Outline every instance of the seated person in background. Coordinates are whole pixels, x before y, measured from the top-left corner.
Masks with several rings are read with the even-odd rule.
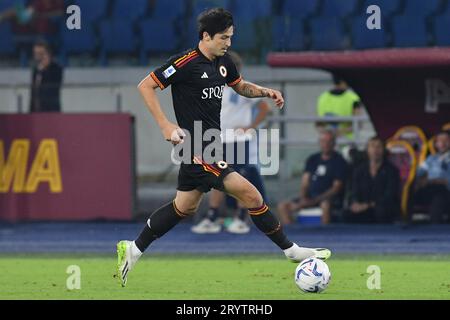
[[[426,160],[419,168],[417,172],[417,177],[416,192],[414,196],[414,202],[419,205],[429,206],[429,210],[430,218],[432,223],[439,223],[443,221],[445,216],[450,214],[450,131],[443,131],[437,134],[435,143],[437,154],[428,156]]]
[[[317,113],[319,117],[333,116],[338,117],[348,117],[360,115],[362,111],[362,106],[360,98],[356,93],[349,89],[349,87],[345,80],[336,75],[333,75],[333,79],[334,87],[329,91],[322,93],[318,99],[317,108]],[[332,123],[321,122],[317,123],[317,127],[322,129],[326,127],[335,129],[338,137],[345,136],[351,140],[353,137],[353,128],[351,122],[339,123],[334,122]]]
[[[367,154],[368,160],[360,165],[354,170],[352,180],[350,208],[344,213],[344,222],[355,223],[391,223],[399,216],[400,208],[400,176],[397,168],[386,159],[386,150],[384,141],[380,138],[374,137],[369,140],[367,147]]]
[[[328,224],[331,219],[331,211],[333,202],[341,193],[345,183],[347,172],[347,164],[341,155],[335,151],[335,137],[333,132],[328,129],[320,133],[320,140],[319,140],[321,152],[312,155],[307,159],[305,171],[301,179],[300,198],[289,201],[282,201],[278,206],[278,212],[281,222],[285,224],[291,223],[295,219],[294,214],[302,209],[314,207],[320,207],[322,210],[322,224]]]
[[[14,6],[5,10],[0,13],[0,21],[12,19],[14,23],[14,32],[20,34],[28,34],[51,35],[55,34],[57,31],[57,25],[51,20],[54,18],[61,18],[65,15],[64,0],[34,0],[28,1],[16,0]]]

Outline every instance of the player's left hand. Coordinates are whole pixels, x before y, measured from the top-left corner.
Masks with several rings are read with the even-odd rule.
[[[277,90],[271,89],[267,89],[267,97],[272,99],[275,103],[278,108],[281,109],[283,108],[284,104],[284,99],[281,92]]]

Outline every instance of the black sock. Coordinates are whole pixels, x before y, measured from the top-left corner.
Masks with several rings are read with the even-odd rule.
[[[290,248],[293,244],[286,236],[282,230],[281,225],[277,218],[273,215],[266,204],[264,203],[261,207],[257,208],[249,209],[249,213],[252,220],[258,229],[264,233],[278,246],[283,250]]]
[[[207,218],[211,221],[216,221],[218,217],[218,213],[219,209],[217,208],[210,208],[207,213]]]
[[[239,211],[239,213],[238,218],[243,221],[246,221],[247,214],[248,210],[244,208],[240,208]]]
[[[165,205],[153,212],[148,220],[146,225],[138,237],[135,241],[136,245],[141,252],[144,252],[153,241],[161,237],[170,230],[182,220],[183,218],[189,216],[180,212],[175,206],[175,202],[174,201]]]

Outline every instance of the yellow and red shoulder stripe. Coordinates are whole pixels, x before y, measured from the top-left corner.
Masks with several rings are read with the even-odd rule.
[[[198,52],[195,50],[194,50],[175,61],[174,63],[177,68],[181,68],[182,67],[199,56]]]

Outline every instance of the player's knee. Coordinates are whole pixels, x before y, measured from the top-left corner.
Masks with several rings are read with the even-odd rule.
[[[186,215],[193,215],[197,212],[199,205],[199,204],[180,203],[175,200],[176,208],[181,212]]]
[[[242,202],[244,203],[247,208],[255,208],[260,207],[263,203],[263,199],[261,194],[256,190],[252,190],[250,191],[249,191],[244,194],[244,198]]]
[[[181,210],[180,208],[180,211],[187,215],[193,215],[197,212],[198,208],[198,206],[185,206],[184,208],[183,206]]]

